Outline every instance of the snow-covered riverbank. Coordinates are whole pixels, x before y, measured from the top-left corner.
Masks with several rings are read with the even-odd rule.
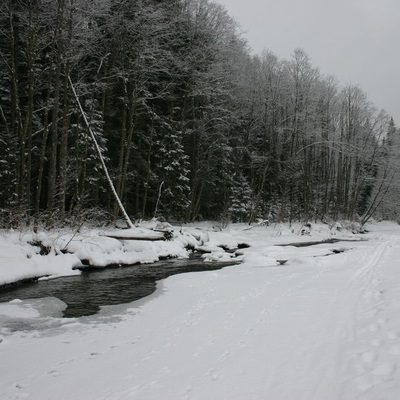
[[[197,246],[202,243],[201,239],[204,234],[200,231],[194,234],[176,231],[174,240],[166,241],[162,240],[156,241],[137,240],[137,241],[117,239],[109,235],[117,235],[128,237],[133,235],[139,238],[144,238],[162,236],[163,234],[153,230],[157,224],[150,222],[134,229],[117,230],[103,229],[81,229],[79,233],[68,230],[62,230],[43,232],[36,234],[30,231],[22,232],[0,231],[0,286],[6,284],[22,280],[44,277],[57,277],[80,274],[78,268],[89,265],[101,268],[110,265],[130,265],[138,263],[151,263],[167,257],[187,258],[189,254],[187,248]]]
[[[302,226],[298,224],[290,228],[284,225],[267,227],[263,226],[249,229],[247,225],[235,225],[230,229],[222,230],[217,226],[207,223],[197,226],[175,227],[173,240],[163,241],[137,241],[117,239],[109,236],[115,235],[128,237],[132,236],[144,238],[162,234],[154,230],[158,222],[148,222],[137,228],[121,230],[99,229],[81,229],[79,233],[68,230],[61,230],[45,232],[35,234],[31,231],[21,232],[0,231],[0,286],[6,284],[26,279],[48,276],[53,277],[67,276],[81,273],[77,268],[84,266],[82,262],[98,267],[105,267],[109,265],[131,265],[137,263],[151,263],[163,258],[175,257],[180,258],[187,258],[189,254],[188,248],[198,249],[209,253],[205,257],[207,261],[229,260],[231,256],[224,251],[220,246],[227,248],[234,248],[249,239],[247,233],[259,234],[271,244],[276,242],[276,238],[283,243],[292,240],[305,240],[300,234]],[[313,237],[320,238],[327,238],[341,234],[335,229],[330,229],[326,226],[321,225],[314,228]],[[349,236],[347,231],[341,235]]]
[[[14,315],[16,319],[25,320],[30,330],[15,331],[3,325],[0,332],[0,398],[44,400],[50,399],[105,400],[247,399],[312,400],[397,400],[400,392],[400,269],[397,262],[400,257],[400,228],[398,224],[383,223],[369,226],[370,233],[362,235],[338,232],[335,237],[369,240],[352,242],[348,241],[302,248],[273,246],[277,244],[328,238],[333,233],[323,226],[313,227],[309,238],[285,227],[257,227],[250,229],[238,226],[218,232],[208,229],[202,242],[215,247],[213,257],[218,257],[219,245],[233,247],[239,243],[248,243],[251,247],[240,250],[243,255],[243,264],[214,271],[177,275],[160,282],[156,294],[132,304],[106,308],[97,316],[72,320],[62,320],[53,315],[45,315],[35,302],[15,301],[0,305],[0,315]],[[29,322],[41,317],[40,329],[34,329]],[[288,259],[284,267],[277,264],[276,259]],[[53,309],[60,307],[55,300],[51,300]]]

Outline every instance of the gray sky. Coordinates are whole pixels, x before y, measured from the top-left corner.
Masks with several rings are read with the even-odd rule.
[[[226,7],[230,15],[239,22],[252,49],[259,54],[264,49],[270,50],[280,58],[289,59],[295,47],[304,49],[311,59],[312,65],[320,68],[321,73],[335,76],[342,85],[351,84],[359,85],[374,105],[379,109],[383,108],[396,120],[396,125],[400,128],[400,0],[249,0],[214,0]]]

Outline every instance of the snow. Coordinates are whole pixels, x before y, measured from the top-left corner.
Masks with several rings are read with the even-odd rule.
[[[77,274],[81,272],[72,270],[74,267],[81,264],[76,255],[68,254],[58,257],[54,253],[44,257],[38,254],[38,249],[28,244],[31,237],[21,237],[17,234],[9,233],[0,234],[0,285],[13,282],[20,280],[33,278],[52,274],[58,276]]]
[[[194,237],[177,233],[176,239],[172,241],[141,241],[121,240],[106,236],[117,233],[115,231],[87,229],[78,233],[69,231],[42,232],[38,234],[0,231],[0,286],[21,280],[47,276],[56,277],[81,274],[76,268],[83,266],[82,262],[97,267],[105,267],[112,264],[131,265],[137,263],[149,263],[157,261],[163,257],[188,258],[188,251],[184,248],[192,242],[198,244]],[[147,227],[122,230],[117,231],[121,237],[160,237],[161,234]],[[50,249],[50,254],[40,255],[40,247],[32,243],[41,243]]]
[[[400,392],[400,226],[393,223],[370,224],[369,233],[362,235],[333,231],[324,225],[312,226],[310,235],[300,236],[301,226],[259,226],[249,229],[242,225],[233,225],[225,229],[181,227],[181,235],[171,242],[177,252],[182,252],[185,240],[210,249],[218,259],[222,245],[231,249],[240,242],[251,246],[241,249],[242,264],[217,270],[175,275],[158,283],[158,289],[153,295],[127,305],[104,307],[98,315],[73,319],[59,318],[64,304],[56,299],[20,300],[0,304],[0,398],[6,400],[28,398],[34,400],[73,399],[82,400],[175,400],[179,399],[280,400],[398,400]],[[29,247],[3,234],[0,267],[12,260],[25,261]],[[91,256],[122,254],[125,245],[108,243],[81,247]],[[310,247],[279,247],[278,244],[324,239],[333,235],[338,238],[356,240]],[[125,249],[127,253],[166,252],[169,242],[153,242]],[[31,253],[31,257],[50,257],[55,263],[65,255],[38,256]],[[287,264],[280,266],[276,259],[288,259]]]

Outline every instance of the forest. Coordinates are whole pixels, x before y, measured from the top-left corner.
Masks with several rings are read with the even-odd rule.
[[[208,0],[1,0],[0,9],[0,228],[74,225],[86,221],[114,221],[122,216],[99,160],[101,154],[117,193],[132,219],[158,218],[176,222],[207,220],[254,222],[261,218],[277,221],[357,220],[363,223],[371,218],[398,219],[400,139],[400,131],[391,117],[373,105],[359,86],[342,86],[334,77],[323,75],[303,49],[295,49],[290,59],[282,60],[269,51],[254,55],[243,37],[239,26],[222,5]]]

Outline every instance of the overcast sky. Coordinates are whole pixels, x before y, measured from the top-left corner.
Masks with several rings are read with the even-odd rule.
[[[334,75],[342,85],[357,84],[366,93],[370,101],[379,109],[383,108],[396,120],[396,125],[400,128],[400,0],[214,0],[226,7],[230,15],[239,22],[244,32],[244,36],[255,53],[259,54],[264,49],[270,50],[280,58],[289,59],[295,47],[304,49],[311,59],[312,65],[319,68],[323,74]]]

